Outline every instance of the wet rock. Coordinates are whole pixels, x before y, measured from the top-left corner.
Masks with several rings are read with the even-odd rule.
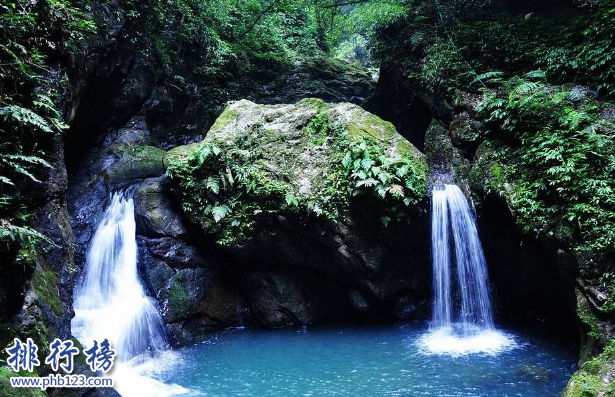
[[[425,150],[427,161],[431,169],[432,173],[452,178],[453,174],[453,149],[448,130],[445,128],[435,120],[433,120],[426,133]]]
[[[151,177],[161,176],[164,172],[164,167],[162,161],[166,153],[164,150],[151,146],[132,146],[120,144],[113,144],[105,149],[101,154],[102,160],[101,164],[102,168],[101,173],[108,179],[108,183],[117,186],[129,185],[132,182]]]
[[[519,374],[523,375],[523,376],[536,381],[547,381],[551,378],[553,374],[549,370],[534,364],[526,364],[521,366],[518,370]]]
[[[469,114],[464,111],[463,113],[457,114],[451,123],[449,128],[452,141],[455,147],[460,148],[464,152],[467,157],[471,158],[475,152],[482,139],[481,134],[483,130],[483,126],[481,122],[471,118]]]
[[[257,103],[276,104],[291,104],[305,98],[318,98],[330,103],[347,102],[361,104],[373,93],[376,82],[367,70],[346,61],[325,57],[316,57],[299,64],[294,68],[263,87],[263,92],[256,93],[253,98]]]
[[[169,189],[170,182],[166,177],[154,179],[149,179],[139,184],[134,193],[135,207],[135,214],[137,225],[138,233],[142,235],[161,235],[173,237],[183,236],[187,233],[181,213],[172,202]]]
[[[247,321],[267,327],[300,326],[349,321],[353,312],[343,287],[325,278],[320,278],[309,272],[303,271],[271,270],[248,273],[240,277],[240,288],[250,309]]]
[[[163,302],[163,307],[162,314],[165,322],[170,323],[181,321],[193,316],[199,312],[199,306],[206,295],[212,282],[214,272],[210,269],[204,269],[182,269],[176,272],[167,282],[164,289],[160,292],[159,301]]]
[[[205,267],[207,262],[203,257],[198,249],[192,244],[177,238],[161,237],[163,238],[148,238],[145,243],[148,250],[152,255],[164,261],[172,267],[177,268]]]
[[[168,265],[164,260],[155,257],[150,253],[145,245],[148,241],[141,237],[137,237],[138,247],[138,262],[140,274],[143,274],[143,279],[151,295],[155,297],[159,296],[161,291],[169,279],[175,274],[175,270]]]

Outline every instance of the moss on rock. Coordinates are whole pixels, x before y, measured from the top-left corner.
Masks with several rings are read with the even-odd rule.
[[[200,145],[173,149],[164,160],[174,180],[185,212],[215,236],[221,245],[233,244],[251,238],[252,231],[268,216],[291,215],[302,217],[324,217],[331,220],[343,219],[350,210],[355,196],[365,195],[377,197],[381,204],[373,210],[386,224],[391,220],[404,220],[409,213],[424,210],[427,166],[423,155],[397,133],[392,125],[352,104],[329,104],[317,99],[304,99],[293,105],[259,105],[243,100],[229,104]]]
[[[38,372],[28,372],[21,370],[18,372],[14,372],[10,367],[0,367],[0,396],[5,397],[46,397],[47,393],[37,388],[15,388],[11,386],[10,379],[12,377],[34,377],[38,376]]]
[[[110,159],[110,165],[105,169],[105,173],[108,177],[110,183],[117,184],[150,177],[161,176],[164,172],[163,158],[167,155],[164,150],[151,146],[133,146],[121,144],[115,144],[106,149],[106,153]]]
[[[173,163],[174,163],[186,160],[190,156],[200,147],[201,143],[193,143],[195,144],[190,144],[176,147],[168,151],[165,155],[163,159],[163,164],[165,168],[169,167]]]
[[[561,397],[615,397],[615,338],[607,346],[601,354],[583,363],[579,369],[572,377],[569,381]]]
[[[62,316],[62,303],[58,289],[59,281],[58,274],[50,269],[44,262],[40,261],[41,265],[35,271],[32,280],[31,279],[32,286],[37,294],[38,298],[48,305],[56,316]]]
[[[190,297],[184,286],[184,281],[183,273],[177,273],[171,280],[171,284],[168,290],[168,300],[167,313],[165,317],[173,319],[182,317],[189,313],[189,311],[191,304]]]

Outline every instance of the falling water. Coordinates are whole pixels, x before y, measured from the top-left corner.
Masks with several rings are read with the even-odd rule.
[[[461,354],[477,352],[486,352],[495,353],[515,343],[505,335],[495,330],[490,300],[487,268],[476,225],[472,211],[461,189],[457,185],[446,184],[434,189],[432,195],[432,251],[434,295],[432,309],[432,331],[422,340],[432,352],[448,354]]]
[[[164,354],[168,347],[168,343],[162,320],[151,297],[147,295],[138,274],[137,265],[137,249],[133,198],[123,193],[117,193],[112,196],[111,202],[96,230],[87,255],[83,277],[75,288],[74,305],[75,316],[71,324],[73,333],[85,347],[91,346],[94,340],[101,341],[108,338],[116,352],[115,365],[111,373],[117,388],[119,383],[123,396],[143,395],[145,385],[157,391],[148,395],[165,395],[180,394],[182,390],[166,385],[144,376],[142,369],[150,367],[149,363]],[[119,376],[125,380],[118,383]]]
[[[432,198],[432,243],[434,278],[434,294],[433,317],[436,326],[450,326],[452,322],[453,308],[451,277],[451,265],[450,242],[454,243],[454,260],[461,305],[457,321],[462,324],[482,326],[487,329],[493,329],[493,322],[489,294],[488,277],[485,259],[472,212],[464,195],[457,185],[444,185],[443,189],[434,190]]]

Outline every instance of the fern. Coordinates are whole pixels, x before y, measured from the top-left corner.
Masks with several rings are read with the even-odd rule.
[[[216,223],[220,222],[223,219],[230,213],[232,212],[231,208],[227,205],[225,204],[221,204],[223,205],[218,205],[212,208],[211,213],[213,218]]]
[[[5,219],[0,219],[0,241],[5,241],[15,243],[21,243],[28,246],[31,246],[42,241],[54,246],[56,244],[48,237],[28,226],[18,226]]]
[[[53,131],[50,124],[42,117],[33,111],[29,109],[16,105],[9,105],[4,107],[0,108],[0,116],[4,116],[5,120],[15,122],[19,124],[26,124],[37,128],[48,133],[52,133]]]
[[[208,177],[207,180],[206,185],[207,189],[217,195],[220,191],[220,183],[218,178],[216,177]]]
[[[356,185],[358,187],[371,187],[376,186],[380,183],[375,179],[371,178],[365,178],[367,179],[362,179],[357,182]]]
[[[387,192],[393,196],[397,198],[403,198],[404,196],[404,190],[403,186],[397,184],[393,184],[393,185],[387,187]]]
[[[295,206],[295,207],[299,205],[297,198],[293,195],[293,193],[289,191],[289,192],[286,193],[285,198],[286,204],[289,206]]]
[[[8,185],[15,186],[15,184],[10,180],[12,179],[6,178],[8,177],[2,176],[0,174],[0,182]]]
[[[472,85],[476,83],[498,83],[502,81],[502,77],[504,74],[504,72],[498,71],[491,71],[489,72],[483,73],[476,76],[470,83],[470,85]]]
[[[545,80],[547,76],[546,77],[546,72],[542,70],[534,70],[524,74],[524,77],[528,79]]]
[[[0,165],[10,169],[22,175],[27,177],[33,181],[40,183],[41,181],[36,178],[26,167],[29,165],[39,165],[43,166],[47,168],[52,168],[51,164],[43,159],[36,156],[29,156],[14,154],[0,154]],[[10,181],[9,184],[13,184]]]

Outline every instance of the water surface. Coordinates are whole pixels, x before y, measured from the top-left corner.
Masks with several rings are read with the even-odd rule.
[[[163,380],[180,385],[191,391],[186,395],[242,397],[341,396],[358,397],[397,396],[403,397],[420,396],[497,396],[558,397],[565,386],[568,378],[575,370],[575,350],[572,346],[534,334],[506,332],[515,342],[515,347],[497,354],[464,354],[454,356],[430,353],[424,348],[422,340],[427,331],[427,325],[413,324],[400,326],[348,328],[273,330],[229,330],[212,336],[207,340],[179,351],[180,359],[174,370],[168,372]]]

